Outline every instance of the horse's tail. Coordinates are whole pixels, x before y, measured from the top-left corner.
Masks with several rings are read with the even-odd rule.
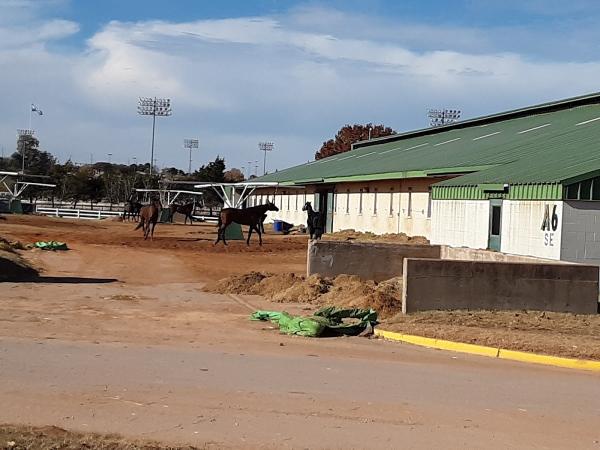
[[[221,228],[222,222],[221,215],[219,214],[217,226],[218,230],[219,229]]]
[[[134,230],[134,231],[139,229],[142,228],[142,227],[144,223],[144,219],[142,218],[140,218],[140,220],[138,224]]]

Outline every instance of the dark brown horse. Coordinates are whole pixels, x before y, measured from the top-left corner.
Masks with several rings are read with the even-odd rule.
[[[190,225],[193,225],[193,219],[192,215],[194,208],[194,201],[183,205],[173,204],[169,205],[170,211],[170,222],[173,223],[173,217],[175,213],[180,213],[185,216],[184,220],[184,224],[186,224],[189,218]]]
[[[153,240],[154,229],[159,218],[162,207],[161,200],[155,199],[148,205],[142,207],[140,211],[140,222],[135,230],[142,228],[144,233],[144,241],[150,236],[151,240]]]
[[[227,245],[225,238],[225,229],[233,222],[243,225],[248,225],[249,227],[247,242],[247,246],[249,244],[252,232],[253,229],[259,234],[259,244],[262,245],[262,232],[261,227],[266,211],[280,211],[273,203],[269,202],[266,204],[260,205],[252,207],[240,209],[236,208],[226,208],[221,210],[218,225],[218,236],[215,245],[221,240]]]
[[[128,221],[132,219],[139,220],[140,211],[143,205],[136,201],[128,200],[124,207],[123,221]]]

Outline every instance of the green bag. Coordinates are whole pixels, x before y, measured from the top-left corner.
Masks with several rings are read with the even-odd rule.
[[[371,309],[367,310],[363,309],[343,309],[335,307],[325,307],[315,312],[313,316],[306,317],[302,316],[293,316],[285,312],[271,311],[256,311],[251,316],[252,320],[270,321],[279,325],[280,331],[285,334],[312,337],[316,337],[324,335],[358,335],[370,327],[374,327],[377,323],[377,313]],[[359,322],[345,324],[343,320],[349,318],[355,319]]]

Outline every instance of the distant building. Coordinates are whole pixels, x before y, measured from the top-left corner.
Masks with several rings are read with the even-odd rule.
[[[356,143],[349,152],[294,167],[261,177],[256,180],[280,182],[279,189],[256,191],[249,204],[257,204],[270,197],[281,210],[272,217],[296,224],[304,223],[306,216],[301,210],[306,200],[311,201],[316,209],[326,211],[327,232],[349,229],[378,233],[405,233],[409,235],[423,235],[436,244],[491,249],[509,253],[600,264],[600,93],[596,93],[515,110],[441,126]]]

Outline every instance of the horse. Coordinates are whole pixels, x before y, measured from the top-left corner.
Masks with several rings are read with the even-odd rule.
[[[129,221],[131,218],[139,220],[140,211],[143,205],[140,203],[131,199],[129,199],[125,205],[124,208],[123,221]]]
[[[172,204],[169,206],[170,210],[170,222],[173,223],[173,215],[178,212],[185,216],[184,220],[184,224],[186,224],[189,218],[190,225],[193,225],[193,219],[192,215],[194,208],[194,202],[192,202],[182,205],[176,204]]]
[[[302,209],[302,210],[307,212],[307,224],[311,241],[313,238],[318,240],[321,239],[324,229],[324,222],[322,213],[313,210],[311,202],[306,202]]]
[[[140,222],[135,229],[136,230],[142,227],[144,234],[144,241],[150,236],[151,240],[153,240],[154,229],[159,218],[160,213],[162,205],[159,199],[155,199],[148,205],[142,207],[140,211]]]
[[[262,245],[262,237],[261,226],[267,211],[279,211],[275,204],[268,202],[265,204],[242,209],[234,208],[226,208],[222,209],[219,216],[217,238],[215,245],[221,240],[227,245],[225,238],[225,230],[233,221],[241,225],[249,225],[249,230],[247,240],[247,246],[249,244],[253,228],[259,234],[259,245]]]

